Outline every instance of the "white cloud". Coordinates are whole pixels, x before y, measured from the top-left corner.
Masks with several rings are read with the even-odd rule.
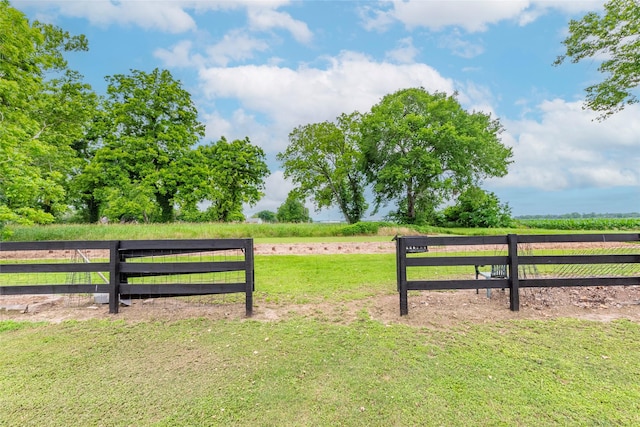
[[[284,172],[281,170],[274,170],[265,180],[265,187],[264,191],[265,195],[256,205],[252,206],[246,204],[243,206],[244,212],[247,217],[251,217],[252,215],[261,211],[266,210],[273,212],[277,212],[278,208],[285,202],[290,191],[294,189],[295,185],[288,179],[284,179]],[[325,221],[344,221],[344,217],[340,211],[336,208],[317,210],[312,200],[308,198],[305,202],[305,207],[309,209],[310,215],[314,220]]]
[[[635,119],[640,113],[640,106],[634,105],[603,122],[594,121],[595,113],[583,110],[581,102],[568,102],[558,99],[538,104],[537,111],[542,115],[540,120],[525,119],[516,121],[505,121],[507,132],[503,140],[508,145],[512,146],[514,151],[514,163],[510,168],[510,173],[504,178],[492,181],[494,185],[521,187],[533,187],[546,190],[559,190],[573,188],[605,188],[619,186],[640,186],[640,143],[636,137],[640,132],[640,123]]]
[[[261,124],[256,115],[242,108],[238,108],[232,112],[227,116],[223,116],[218,110],[204,115],[204,123],[206,127],[205,141],[216,141],[223,136],[229,140],[242,139],[249,137],[253,145],[268,148],[269,142],[277,138],[281,138],[281,133],[262,123]]]
[[[57,13],[61,15],[86,19],[92,24],[104,27],[114,24],[123,25],[134,25],[144,29],[152,29],[170,33],[179,33],[196,29],[196,24],[193,18],[184,9],[185,3],[176,1],[155,2],[141,1],[126,1],[115,3],[108,1],[51,1],[37,4],[39,5],[57,9]]]
[[[253,7],[248,10],[249,25],[252,30],[267,31],[276,28],[281,28],[289,31],[296,40],[301,43],[308,43],[312,40],[313,36],[306,23],[294,19],[287,13],[265,8],[259,8]]]
[[[575,14],[593,11],[598,11],[602,9],[606,0],[532,0],[531,3],[533,7],[541,9],[555,9],[570,14]]]
[[[396,20],[388,9],[378,9],[374,6],[364,5],[357,10],[361,21],[361,25],[368,31],[375,31],[384,32],[397,21]],[[386,6],[388,6],[388,3],[380,3]]]
[[[477,84],[471,81],[463,82],[458,82],[455,86],[459,88],[458,100],[465,109],[469,111],[480,111],[486,114],[491,114],[495,119],[496,115],[493,106],[496,104],[494,96],[489,88],[485,86]]]
[[[164,65],[168,67],[174,67],[178,68],[203,65],[204,63],[204,59],[201,55],[197,54],[192,55],[191,52],[193,44],[190,40],[184,40],[175,44],[169,49],[159,48],[154,51],[154,56],[163,61]]]
[[[190,0],[167,0],[163,1],[147,0],[105,1],[93,0],[82,1],[52,0],[46,1],[38,0],[34,1],[16,0],[14,5],[25,6],[36,6],[42,10],[38,13],[49,21],[55,20],[55,16],[59,15],[86,19],[92,24],[105,27],[113,24],[117,25],[134,26],[170,33],[178,33],[197,30],[197,25],[192,15],[196,13],[205,13],[209,11],[217,11],[246,9],[250,26],[253,30],[266,31],[276,28],[288,30],[296,40],[302,43],[309,43],[313,36],[306,23],[293,18],[287,13],[276,10],[281,7],[290,3],[289,0],[215,0],[210,1]]]
[[[256,51],[266,51],[269,47],[265,41],[253,37],[241,30],[235,30],[226,34],[221,41],[207,49],[207,53],[212,63],[216,65],[227,66],[230,61],[239,61],[251,59]]]
[[[312,40],[313,34],[304,22],[295,19],[289,14],[276,9],[289,4],[291,0],[167,0],[163,1],[147,0],[129,0],[123,1],[13,0],[13,5],[19,7],[39,7],[39,15],[49,21],[54,20],[56,15],[60,15],[86,19],[93,24],[102,26],[117,25],[128,25],[171,33],[179,33],[196,30],[197,25],[192,15],[212,11],[237,10],[246,9],[250,26],[253,30],[266,31],[277,28],[288,30],[298,42],[307,44]],[[513,20],[524,26],[551,10],[558,10],[569,15],[601,9],[605,0],[401,0],[379,1],[372,6],[368,4],[359,8],[362,24],[366,29],[383,31],[397,21],[409,28],[426,27],[436,31],[448,27],[458,27],[470,32],[485,31],[489,25],[505,20]]]
[[[415,62],[415,57],[418,55],[419,51],[413,44],[413,41],[411,37],[407,37],[400,40],[397,48],[386,52],[385,57],[393,62],[404,64],[409,64]]]
[[[294,188],[294,184],[288,180],[284,178],[284,174],[282,170],[278,170],[271,173],[265,180],[265,195],[255,206],[251,207],[247,205],[244,206],[245,211],[248,212],[248,216],[263,210],[268,210],[276,213],[278,208],[285,201],[290,191]]]
[[[554,9],[569,14],[575,14],[600,9],[604,0],[554,0],[497,0],[493,1],[481,0],[392,0],[383,2],[377,7],[367,6],[361,9],[361,17],[364,28],[370,30],[385,31],[393,22],[400,22],[408,28],[426,27],[436,31],[449,27],[456,27],[461,28],[468,32],[479,32],[486,31],[488,26],[504,20],[513,20],[521,25],[525,25],[535,20],[549,10]]]
[[[431,91],[453,92],[454,86],[452,81],[443,77],[434,69],[424,64],[400,65],[375,62],[363,55],[344,51],[337,57],[327,58],[328,66],[323,69],[302,66],[296,69],[267,65],[250,65],[226,68],[216,67],[200,70],[200,76],[204,95],[212,99],[223,98],[234,98],[248,111],[254,111],[264,116],[276,130],[270,148],[274,150],[281,150],[286,146],[288,133],[297,125],[333,119],[343,112],[366,111],[384,96],[402,88],[421,86]]]
[[[442,48],[451,50],[454,55],[469,59],[480,55],[484,52],[484,48],[482,44],[469,41],[464,39],[461,35],[459,31],[455,30],[452,34],[445,35],[439,38],[438,45]]]
[[[235,139],[232,135],[233,125],[230,120],[224,117],[217,111],[203,114],[203,121],[205,125],[205,141],[217,141],[220,137],[224,136],[228,139]]]
[[[418,27],[427,27],[433,30],[441,30],[448,26],[460,27],[469,32],[485,31],[488,25],[507,19],[512,19],[524,11],[530,3],[525,0],[501,1],[440,1],[393,0],[391,9],[375,11],[374,18],[364,23],[367,28],[380,28],[387,25],[394,20],[399,21],[410,29]]]

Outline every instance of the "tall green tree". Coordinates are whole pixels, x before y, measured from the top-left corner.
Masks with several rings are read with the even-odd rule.
[[[93,162],[98,149],[102,147],[105,135],[110,124],[104,109],[98,107],[84,134],[84,138],[76,142],[75,148],[82,160],[77,172],[73,177],[70,184],[70,202],[76,208],[75,221],[95,223],[100,219],[102,206],[100,201],[105,197],[99,197],[104,188],[103,183],[111,181],[105,177],[107,172],[99,170],[107,163]],[[103,104],[99,100],[99,105]]]
[[[438,205],[469,186],[477,184],[482,178],[505,175],[512,156],[511,149],[504,146],[498,137],[503,128],[499,121],[481,112],[466,112],[454,97],[438,92],[432,94],[421,88],[403,89],[384,97],[363,119],[363,131],[362,148],[365,158],[365,167],[375,195],[376,208],[391,202],[397,202],[398,210],[392,215],[402,222],[415,223],[430,221]]]
[[[73,145],[80,138],[95,105],[95,96],[87,85],[82,84],[80,75],[70,70],[64,56],[65,52],[88,50],[88,45],[85,36],[73,36],[56,26],[29,21],[21,12],[12,7],[8,1],[0,0],[0,222],[43,223],[51,222],[66,209],[67,181],[78,160]]]
[[[93,118],[97,112],[98,98],[89,85],[83,83],[79,74],[68,70],[62,75],[46,82],[38,103],[32,105],[33,113],[38,123],[38,129],[37,138],[40,142],[40,149],[31,159],[33,163],[37,165],[42,172],[42,176],[56,185],[59,190],[58,198],[50,197],[42,199],[41,205],[43,210],[57,217],[67,210],[72,201],[71,181],[81,170],[86,161],[83,145]]]
[[[361,114],[357,113],[343,114],[337,118],[335,122],[326,122],[310,124],[295,128],[289,135],[289,144],[286,150],[277,155],[277,159],[282,162],[285,177],[292,179],[302,193],[312,197],[318,209],[325,207],[338,206],[348,223],[356,223],[362,218],[368,206],[364,194],[366,183],[366,177],[361,168],[362,158],[359,146]]]
[[[604,119],[621,110],[627,105],[638,102],[637,88],[640,83],[640,16],[640,2],[636,0],[610,0],[605,4],[603,15],[593,12],[586,14],[581,20],[571,20],[569,24],[569,35],[563,42],[567,52],[556,59],[555,65],[562,64],[568,57],[573,64],[586,59],[601,60],[598,70],[605,76],[603,80],[586,88],[585,106],[601,114],[599,118]]]
[[[298,190],[289,191],[287,198],[283,204],[278,207],[276,215],[278,222],[285,223],[304,223],[311,222],[311,218],[309,214],[309,210],[304,203],[305,199]]]
[[[190,184],[186,185],[183,193],[188,201],[187,206],[193,206],[193,202],[202,202],[207,201],[211,203],[206,215],[209,220],[228,222],[244,219],[243,211],[243,204],[255,205],[264,195],[264,181],[270,172],[266,164],[264,151],[259,147],[252,144],[248,138],[229,142],[223,137],[215,143],[199,146],[196,151],[191,171],[185,171],[189,176]]]
[[[155,69],[149,73],[133,69],[129,75],[116,75],[107,77],[108,85],[104,108],[106,128],[102,133],[102,145],[96,151],[91,166],[85,169],[85,182],[96,184],[92,194],[98,199],[110,217],[133,217],[138,220],[168,222],[174,219],[174,200],[183,182],[183,172],[180,167],[182,159],[188,155],[204,133],[204,126],[198,121],[196,108],[189,94],[167,70]],[[123,198],[130,200],[125,210],[121,201]]]

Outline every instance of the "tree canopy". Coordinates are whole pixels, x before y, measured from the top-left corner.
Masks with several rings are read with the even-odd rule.
[[[438,92],[431,94],[421,87],[401,90],[386,96],[363,119],[362,134],[362,147],[367,175],[372,184],[377,208],[392,201],[398,202],[398,209],[393,215],[398,221],[410,223],[429,221],[435,210],[443,201],[486,178],[504,176],[513,152],[501,143],[499,137],[502,127],[499,121],[481,112],[466,112],[454,97]]]
[[[333,122],[315,123],[297,127],[289,134],[289,144],[285,151],[278,154],[277,159],[282,162],[286,178],[291,178],[303,194],[311,196],[318,209],[337,205],[348,223],[356,223],[362,218],[368,206],[364,194],[366,178],[361,168],[362,156],[359,148],[361,115],[357,112],[349,115],[343,114]]]
[[[574,63],[590,58],[601,61],[598,69],[604,76],[603,80],[586,88],[585,106],[601,114],[599,119],[604,119],[621,110],[627,105],[638,102],[637,88],[640,83],[640,16],[640,2],[636,0],[611,0],[605,4],[603,16],[593,12],[586,14],[581,20],[571,20],[569,24],[569,35],[563,42],[567,52],[557,58],[554,64],[559,65],[568,58]]]
[[[502,204],[494,193],[485,191],[476,186],[471,186],[464,191],[459,195],[455,204],[444,209],[443,213],[445,221],[445,226],[466,227],[481,227],[485,228],[500,227],[508,227],[512,224],[511,211],[507,204]]]
[[[133,69],[130,75],[114,75],[106,78],[109,83],[104,108],[104,118],[100,146],[84,173],[93,175],[93,179],[85,177],[85,181],[93,184],[93,194],[103,205],[105,214],[109,217],[167,222],[173,220],[175,197],[183,181],[183,174],[180,168],[182,158],[186,156],[204,134],[204,126],[198,121],[197,112],[190,95],[172,76],[169,71],[156,69],[149,73]]]
[[[289,193],[284,203],[278,207],[276,215],[278,222],[287,223],[302,223],[311,222],[311,219],[309,215],[309,209],[304,206],[304,197],[296,190],[289,191]]]
[[[256,213],[251,217],[254,218],[258,218],[263,221],[268,223],[272,223],[277,222],[277,214],[274,212],[267,210],[263,210],[261,211]]]
[[[0,0],[0,222],[41,223],[51,222],[67,209],[68,181],[75,167],[79,165],[75,144],[82,136],[85,126],[90,120],[96,105],[96,98],[88,85],[81,82],[82,76],[68,68],[64,53],[71,51],[84,51],[89,48],[85,36],[73,36],[56,26],[29,21],[23,13],[10,6],[8,1]]]
[[[270,173],[265,160],[265,152],[259,147],[251,144],[249,138],[229,142],[223,137],[214,144],[203,145],[198,147],[195,154],[197,160],[192,166],[191,171],[184,169],[185,173],[192,176],[192,183],[185,188],[200,202],[207,201],[211,203],[206,215],[208,220],[225,222],[243,220],[244,216],[242,212],[243,204],[255,205],[264,195],[264,180]]]
[[[64,218],[75,207],[73,219],[95,222],[103,215],[110,220],[172,221],[177,206],[182,219],[229,221],[243,219],[243,204],[253,205],[263,196],[264,179],[269,173],[262,149],[251,144],[248,138],[228,142],[223,136],[218,142],[199,145],[206,129],[198,120],[198,112],[191,96],[167,70],[154,69],[150,72],[138,70],[106,77],[108,85],[105,97],[98,97],[77,72],[69,68],[64,56],[66,52],[88,50],[88,43],[84,35],[74,36],[56,26],[30,21],[6,0],[0,0],[0,227],[7,223],[47,223]],[[210,205],[204,214],[198,209]]]

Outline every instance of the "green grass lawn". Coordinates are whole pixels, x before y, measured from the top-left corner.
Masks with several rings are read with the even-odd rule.
[[[192,239],[215,238],[253,238],[260,243],[288,243],[322,241],[384,241],[397,234],[406,235],[419,234],[440,235],[444,234],[463,235],[479,235],[534,234],[593,233],[611,233],[610,229],[598,230],[560,230],[522,227],[518,228],[447,228],[423,226],[401,226],[388,223],[368,223],[364,233],[354,233],[354,227],[346,224],[325,224],[321,223],[303,224],[191,223],[173,223],[169,224],[112,224],[106,225],[84,224],[54,224],[43,226],[26,226],[14,225],[8,226],[10,233],[9,240],[16,241],[67,240],[126,240],[149,239]]]
[[[571,320],[495,322],[481,325],[460,324],[443,330],[397,325],[388,326],[372,320],[363,312],[355,323],[343,325],[304,318],[275,322],[245,320],[223,321],[196,319],[167,322],[69,321],[58,324],[37,324],[0,321],[0,425],[41,426],[146,426],[249,425],[272,426],[379,426],[476,425],[567,426],[640,425],[640,349],[640,325],[624,320],[606,323]]]
[[[369,296],[393,293],[396,289],[395,254],[327,254],[325,255],[271,255],[265,256],[257,255],[254,260],[256,295],[269,301],[288,303],[318,302],[329,299],[333,301],[342,301],[358,299]],[[23,285],[37,285],[73,283],[103,283],[103,279],[94,272],[89,280],[88,273],[77,273],[72,281],[69,273],[21,273],[0,275],[0,285],[18,284]],[[132,283],[153,283],[171,280],[172,276],[132,279]],[[41,262],[58,262],[61,260],[46,260]],[[108,271],[103,276],[108,279]],[[184,279],[179,276],[174,281]],[[225,272],[217,275],[226,276]]]
[[[106,225],[84,224],[55,224],[43,226],[24,226],[14,225],[10,227],[11,234],[9,238],[14,241],[73,240],[127,240],[150,239],[193,239],[216,238],[244,238],[251,237],[264,241],[285,241],[290,244],[298,239],[305,242],[309,239],[332,237],[353,241],[353,236],[344,234],[349,226],[345,224],[257,224],[235,223],[172,223],[170,224],[112,224]],[[384,224],[373,224],[373,230],[383,229],[382,236],[393,235],[397,232],[395,227],[388,227]],[[378,233],[373,232],[367,238],[375,237]]]
[[[294,303],[317,302],[329,300],[335,302],[359,299],[375,295],[396,293],[395,254],[341,254],[339,255],[297,255],[255,256],[255,280],[257,297],[276,302]]]
[[[597,322],[570,319],[497,321],[490,319],[481,324],[463,322],[427,327],[382,323],[371,319],[364,308],[353,322],[338,322],[329,317],[292,315],[278,321],[193,319],[144,321],[102,320],[37,323],[0,320],[0,426],[290,426],[583,426],[640,426],[640,324],[629,321]],[[352,255],[276,255],[255,257],[256,300],[287,305],[311,302],[342,303],[396,292],[395,259],[394,254]],[[310,236],[301,239],[343,239],[339,236]],[[381,236],[358,237],[377,240]]]

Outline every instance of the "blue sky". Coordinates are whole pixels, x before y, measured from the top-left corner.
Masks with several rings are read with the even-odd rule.
[[[34,19],[53,23],[74,34],[86,34],[90,43],[90,52],[69,55],[70,66],[80,72],[99,94],[105,91],[104,76],[127,73],[132,69],[150,71],[156,67],[168,69],[189,90],[207,128],[205,141],[248,137],[264,149],[272,175],[266,181],[266,195],[257,206],[245,208],[246,215],[265,209],[276,211],[293,185],[285,180],[275,155],[286,148],[289,133],[295,126],[335,119],[340,113],[366,112],[386,94],[404,88],[421,86],[432,91],[458,92],[459,102],[469,110],[481,110],[499,118],[505,127],[501,141],[513,148],[514,158],[507,177],[485,181],[482,186],[510,205],[513,215],[640,211],[640,107],[636,104],[600,123],[594,113],[581,109],[585,86],[600,80],[597,60],[554,67],[552,63],[561,52],[569,20],[602,9],[602,1],[471,0],[335,1],[238,0],[234,1],[184,0],[96,0],[12,1],[12,5]],[[339,212],[332,210],[312,213],[315,220],[340,220]]]

